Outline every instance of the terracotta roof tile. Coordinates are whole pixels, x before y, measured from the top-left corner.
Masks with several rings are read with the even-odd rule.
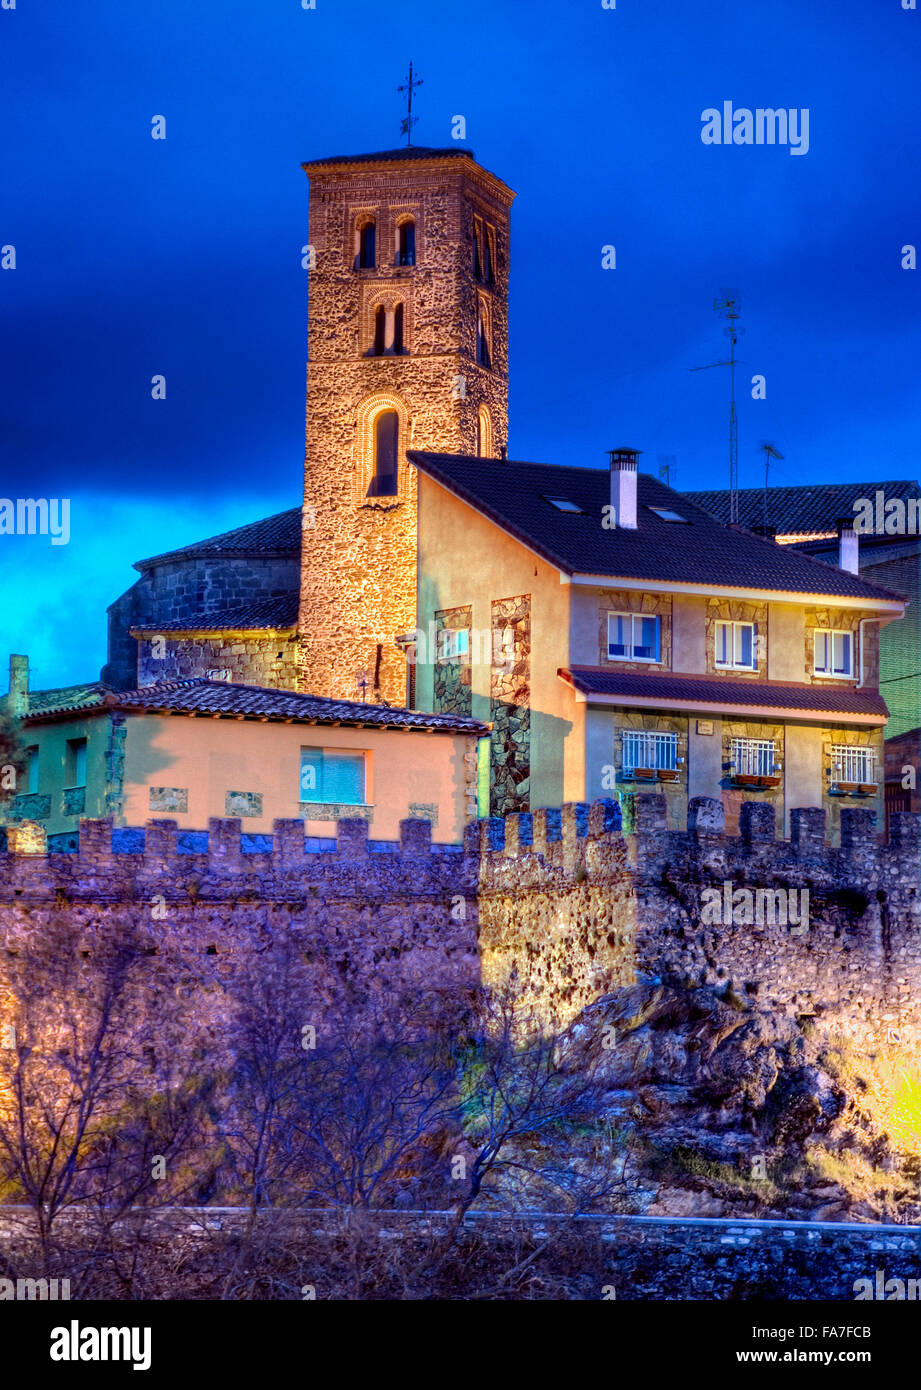
[[[766,682],[692,675],[621,672],[611,668],[575,665],[558,673],[585,695],[611,695],[625,698],[660,699],[665,703],[672,701],[694,702],[702,706],[768,706],[781,710],[798,709],[831,714],[876,715],[882,721],[888,717],[888,707],[877,691],[837,686],[788,682]]]
[[[239,714],[322,724],[372,725],[378,727],[430,729],[434,731],[482,734],[488,731],[488,726],[474,719],[444,714],[433,714],[399,708],[333,699],[290,691],[195,678],[185,681],[169,682],[120,693],[115,697],[116,707],[122,709],[169,710],[179,713]]]

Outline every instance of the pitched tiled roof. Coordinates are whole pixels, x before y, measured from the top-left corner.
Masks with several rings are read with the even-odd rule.
[[[29,691],[29,714],[50,713],[59,713],[82,710],[103,705],[111,689],[100,681],[63,688]]]
[[[915,480],[886,481],[771,487],[767,493],[767,524],[774,527],[779,535],[800,535],[835,534],[838,518],[855,516],[855,503],[862,498],[874,499],[877,490],[883,491],[887,498],[916,498],[921,496],[921,489]],[[751,528],[765,523],[765,489],[753,488],[738,491],[738,514],[740,525]],[[726,523],[729,519],[729,490],[693,490],[682,494]]]
[[[197,678],[156,684],[129,691],[113,692],[103,685],[75,687],[63,692],[35,692],[30,698],[29,718],[94,708],[104,705],[111,709],[156,712],[222,714],[320,724],[335,724],[481,735],[488,732],[489,726],[475,719],[445,714],[435,714],[354,701],[338,700],[290,691]],[[68,703],[43,701],[42,696],[74,696]]]
[[[296,627],[300,595],[295,591],[288,594],[205,611],[199,614],[158,624],[150,623],[136,624],[130,629],[132,633],[156,633],[198,631],[215,631],[284,630]]]
[[[405,146],[394,149],[361,154],[330,156],[305,162],[302,167],[306,169],[328,165],[351,163],[391,162],[464,156],[474,159],[474,152],[470,148],[454,145],[450,147],[435,147]]]
[[[311,723],[357,725],[482,734],[488,731],[488,726],[474,719],[444,714],[434,714],[351,701],[338,700],[290,691],[195,678],[189,680],[157,684],[118,694],[115,698],[119,709],[167,710],[178,713],[234,714]]]
[[[223,555],[296,556],[300,555],[302,514],[298,507],[240,527],[225,533],[135,563],[134,567],[141,571],[164,562],[202,555]]]
[[[630,698],[691,702],[703,707],[734,706],[761,706],[786,710],[795,709],[841,715],[874,715],[883,720],[889,715],[886,703],[876,691],[816,684],[785,682],[767,682],[678,674],[667,675],[621,672],[611,668],[575,665],[558,673],[579,691],[587,695],[608,695],[622,697],[626,703]]]
[[[638,529],[603,529],[602,508],[610,502],[609,470],[495,460],[412,451],[407,456],[414,464],[564,572],[712,586],[721,590],[751,589],[897,601],[898,595],[831,565],[742,530],[726,528],[691,499],[644,473],[638,476]],[[549,496],[567,499],[582,509],[580,513],[562,512],[546,500]],[[670,508],[686,518],[686,523],[663,521],[650,507]]]

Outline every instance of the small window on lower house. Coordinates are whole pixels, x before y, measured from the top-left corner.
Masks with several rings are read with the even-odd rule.
[[[623,737],[622,770],[625,776],[631,775],[638,769],[669,771],[677,771],[677,734],[669,732],[647,731],[624,731]]]
[[[315,802],[354,805],[364,805],[366,795],[365,754],[318,748],[302,748],[301,753],[300,782],[300,801],[305,802]]]
[[[25,749],[26,766],[25,771],[25,790],[30,794],[37,793],[39,788],[39,746],[30,746]]]
[[[86,738],[67,740],[65,772],[65,787],[72,788],[86,787],[86,768],[87,742]]]
[[[832,779],[836,784],[841,782],[868,785],[875,783],[876,779],[875,768],[875,750],[864,747],[833,745],[831,749],[831,769]]]
[[[717,668],[752,670],[756,669],[756,624],[745,622],[717,621],[715,631],[715,664]]]
[[[659,662],[659,616],[622,613],[610,613],[608,617],[608,655],[610,659],[618,659],[654,662]]]
[[[731,742],[731,766],[734,776],[750,776],[769,777],[774,775],[778,770],[775,760],[775,740],[744,738],[733,738]]]
[[[853,673],[853,634],[848,631],[816,629],[814,636],[814,674],[839,677],[851,677]]]

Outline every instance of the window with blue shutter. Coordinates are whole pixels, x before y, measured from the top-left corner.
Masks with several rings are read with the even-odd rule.
[[[318,748],[301,748],[300,786],[300,801],[310,802],[355,805],[365,805],[365,754]]]

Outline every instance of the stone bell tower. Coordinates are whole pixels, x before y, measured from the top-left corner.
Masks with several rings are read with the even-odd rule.
[[[380,153],[323,159],[302,165],[310,180],[309,221],[310,269],[305,472],[299,635],[300,690],[327,696],[407,704],[407,663],[397,638],[415,629],[417,478],[405,455],[411,449],[497,457],[507,442],[509,219],[513,191],[477,163],[469,149],[408,147]]]

